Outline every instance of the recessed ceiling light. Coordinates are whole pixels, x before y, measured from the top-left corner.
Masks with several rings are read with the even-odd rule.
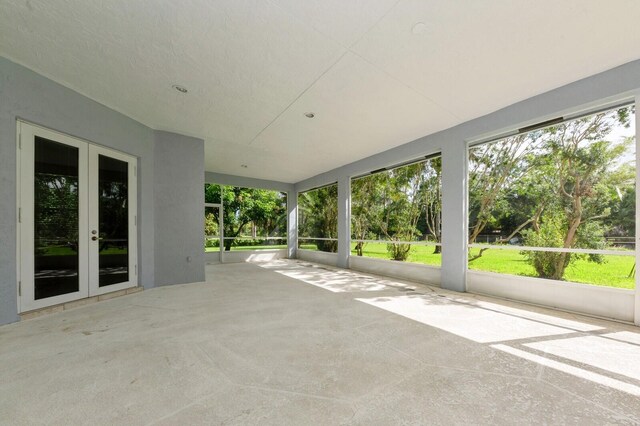
[[[416,34],[421,34],[425,32],[427,28],[427,25],[423,22],[417,22],[412,28],[412,33],[418,35]]]
[[[316,115],[312,112],[308,112],[304,114],[307,118],[314,118],[315,116]]]
[[[243,168],[247,168],[249,167],[245,164],[241,164],[241,167]]]
[[[172,87],[176,90],[182,93],[186,93],[185,94],[189,91],[188,90],[186,87],[179,85],[173,85]]]

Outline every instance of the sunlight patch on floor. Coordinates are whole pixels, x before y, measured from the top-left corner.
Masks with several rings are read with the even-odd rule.
[[[640,387],[609,377],[580,368],[575,367],[561,362],[556,361],[502,344],[490,345],[493,348],[530,361],[535,362],[543,366],[584,379],[640,397]]]
[[[386,310],[427,325],[432,326],[479,343],[499,342],[503,341],[566,334],[575,331],[568,329],[546,324],[512,315],[449,301],[446,297],[430,296],[393,296],[395,297],[361,298],[355,300]]]
[[[524,346],[557,356],[585,364],[635,379],[640,381],[640,346],[596,336],[585,336],[556,340],[550,340],[525,344]]]

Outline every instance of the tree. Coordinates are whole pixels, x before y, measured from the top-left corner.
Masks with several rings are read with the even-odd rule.
[[[630,138],[621,143],[612,143],[606,138],[617,125],[628,126],[630,113],[626,107],[615,111],[604,112],[544,129],[545,152],[541,157],[551,165],[554,172],[550,175],[557,195],[557,200],[554,204],[554,211],[544,216],[542,230],[527,232],[525,239],[526,244],[543,244],[548,247],[603,249],[605,245],[604,234],[606,230],[604,220],[611,215],[611,202],[615,197],[615,189],[628,183],[629,178],[617,165],[634,139]],[[548,253],[533,252],[527,256],[540,276],[558,280],[562,279],[565,269],[576,255],[568,252]],[[590,255],[589,260],[603,262],[602,256]]]
[[[353,180],[351,185],[352,195],[351,213],[352,221],[352,233],[355,240],[378,239],[383,238],[389,241],[387,248],[390,257],[395,260],[407,260],[411,247],[410,241],[431,239],[437,242],[441,241],[441,158],[437,157],[428,160],[379,172]],[[355,248],[358,255],[362,256],[365,243],[357,240]],[[436,246],[436,253],[440,253],[440,246]]]
[[[427,161],[425,165],[425,180],[420,189],[421,199],[422,218],[417,225],[419,230],[426,236],[431,236],[436,243],[441,243],[441,222],[442,200],[441,188],[442,184],[442,166],[441,157],[437,157]],[[441,245],[435,245],[434,254],[441,253]],[[422,223],[424,224],[424,232],[421,228]]]
[[[425,181],[425,175],[426,163],[422,162],[390,170],[385,186],[386,202],[383,215],[383,221],[379,223],[380,230],[391,242],[387,244],[387,250],[393,260],[403,261],[407,259],[412,245],[404,242],[414,240],[419,234],[417,224],[421,214],[421,203],[422,199],[420,191]]]
[[[299,234],[301,237],[324,238],[329,238],[333,240],[315,240],[318,250],[329,252],[337,252],[337,211],[338,205],[337,184],[328,186],[305,192],[299,194],[298,202],[299,214]]]
[[[474,243],[483,230],[494,220],[493,210],[496,205],[505,195],[505,189],[512,182],[519,180],[529,169],[528,159],[538,146],[539,133],[533,132],[509,137],[499,141],[482,145],[469,150],[469,223],[470,227],[469,244]]]
[[[36,255],[44,255],[50,246],[65,246],[77,252],[78,248],[78,180],[76,176],[68,176],[60,174],[40,173],[36,172],[34,179],[34,230]]]
[[[209,184],[205,184],[205,203],[222,203],[223,207],[224,237],[224,243],[225,251],[229,251],[234,243],[234,238],[239,237],[247,225],[253,222],[265,231],[266,236],[269,231],[273,232],[277,228],[272,225],[282,222],[281,215],[286,215],[286,196],[276,191]]]
[[[354,239],[358,240],[375,239],[375,230],[376,224],[380,222],[379,218],[382,214],[382,208],[384,205],[384,182],[387,177],[385,173],[376,173],[369,176],[353,180],[351,186],[352,197],[351,204],[351,214],[352,232]],[[361,241],[357,241],[355,245],[356,255],[362,256],[365,243]]]

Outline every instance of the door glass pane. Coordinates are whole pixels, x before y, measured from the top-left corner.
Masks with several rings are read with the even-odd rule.
[[[99,238],[98,242],[99,248],[99,286],[101,287],[129,281],[128,230],[129,226],[128,215],[128,163],[99,154]]]
[[[35,136],[34,150],[34,287],[36,300],[79,291],[79,267],[78,244],[79,218],[78,172],[79,168],[78,160],[79,152],[78,148]]]
[[[204,228],[205,234],[205,251],[207,252],[220,250],[219,241],[220,236],[219,223],[219,207],[206,206],[205,209]]]

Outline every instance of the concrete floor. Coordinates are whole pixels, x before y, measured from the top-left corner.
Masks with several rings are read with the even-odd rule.
[[[450,293],[437,289],[294,261],[279,261],[266,264],[231,264],[207,266],[207,282],[159,288],[7,326],[0,327],[0,424],[242,424],[361,425],[429,424],[640,424],[640,328],[478,297]]]

